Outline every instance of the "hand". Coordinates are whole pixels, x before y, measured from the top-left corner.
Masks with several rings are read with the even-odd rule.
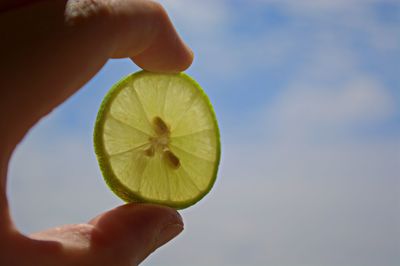
[[[6,195],[7,168],[9,159],[14,149],[28,131],[35,123],[70,96],[84,84],[111,58],[129,57],[138,65],[146,70],[158,72],[177,72],[186,69],[192,62],[193,54],[178,36],[163,8],[157,3],[147,0],[41,0],[3,0],[0,4],[0,87],[0,122],[2,130],[0,130],[0,265],[134,265],[138,264],[157,248],[173,238],[183,230],[183,223],[178,213],[170,208],[143,204],[127,204],[100,215],[86,224],[66,225],[51,229],[28,236],[24,236],[16,230],[10,217]]]

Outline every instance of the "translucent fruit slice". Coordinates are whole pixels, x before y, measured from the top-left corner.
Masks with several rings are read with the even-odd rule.
[[[220,158],[220,146],[219,131],[215,114],[208,98],[201,88],[195,81],[185,74],[157,74],[144,71],[140,71],[124,78],[111,89],[104,99],[97,117],[94,134],[94,147],[104,178],[111,189],[124,200],[130,202],[148,202],[161,204],[180,209],[193,205],[207,194],[215,182]]]

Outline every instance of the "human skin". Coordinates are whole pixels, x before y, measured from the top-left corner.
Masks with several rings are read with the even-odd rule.
[[[31,127],[85,84],[111,58],[130,58],[141,68],[156,72],[179,72],[189,67],[193,59],[193,54],[177,34],[165,11],[161,5],[149,0],[18,0],[1,0],[0,5],[0,150],[0,265],[44,265],[113,265],[118,266],[137,265],[156,249],[178,235],[183,229],[183,223],[179,214],[170,208],[147,204],[127,204],[101,214],[85,224],[66,225],[53,228],[27,236],[20,233],[14,225],[10,216],[6,192],[8,163],[13,151]]]

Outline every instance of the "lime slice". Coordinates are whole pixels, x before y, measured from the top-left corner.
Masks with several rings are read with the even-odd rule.
[[[220,158],[220,146],[219,131],[215,114],[208,98],[199,85],[191,78],[185,74],[157,74],[144,71],[140,71],[124,78],[112,87],[104,99],[97,116],[94,133],[94,148],[105,180],[111,189],[122,199],[129,202],[147,202],[166,205],[178,209],[185,208],[196,203],[208,193],[215,182]]]

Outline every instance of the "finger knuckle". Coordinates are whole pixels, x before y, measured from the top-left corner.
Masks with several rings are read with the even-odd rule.
[[[67,2],[65,12],[65,19],[68,24],[73,25],[78,24],[96,17],[106,17],[110,16],[113,12],[112,7],[112,0],[71,0]]]
[[[168,17],[167,12],[162,4],[156,1],[150,0],[148,0],[147,3],[152,11],[154,16],[158,17],[159,18],[164,18]]]

